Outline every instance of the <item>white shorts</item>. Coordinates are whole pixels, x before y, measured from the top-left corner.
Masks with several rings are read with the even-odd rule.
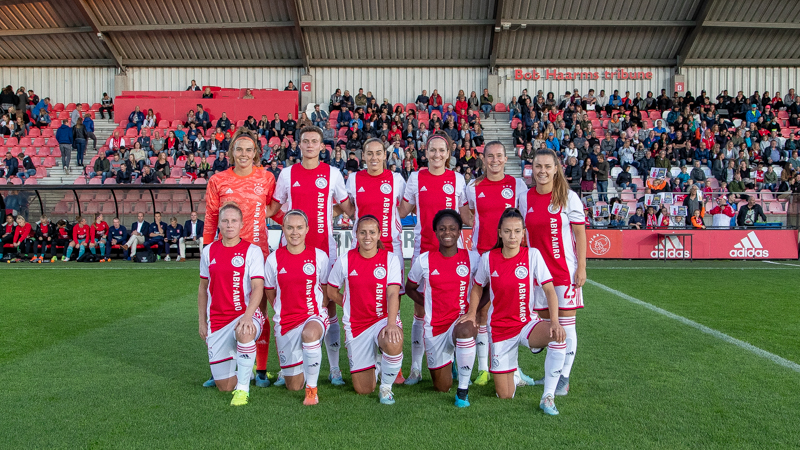
[[[454,329],[458,322],[458,318],[453,323],[448,330],[437,336],[427,337],[424,338],[426,357],[429,370],[435,370],[440,369],[452,363],[454,359],[455,346],[453,337]]]
[[[241,316],[222,328],[208,335],[206,340],[210,365],[212,374],[215,380],[221,380],[230,378],[236,375],[236,366],[237,344],[235,333],[235,328]],[[253,322],[257,329],[256,336],[254,340],[258,340],[263,328],[265,321],[264,317],[260,310],[256,309],[253,318]]]
[[[379,351],[378,338],[379,333],[388,325],[388,318],[384,318],[371,326],[356,337],[347,339],[345,345],[348,353],[348,357],[351,373],[356,373],[374,368],[377,360],[377,355]]]
[[[559,303],[559,310],[571,310],[580,309],[584,307],[582,295],[582,288],[577,288],[574,285],[570,286],[554,286]],[[541,286],[534,287],[534,294],[533,311],[539,311],[547,310],[548,306],[546,296]]]
[[[524,326],[517,337],[512,338],[497,342],[492,341],[492,332],[489,333],[490,349],[490,367],[489,371],[492,373],[510,373],[516,371],[518,367],[518,347],[530,348],[528,342],[528,338],[534,327],[543,320],[536,318]]]
[[[303,371],[302,332],[305,325],[311,321],[319,322],[323,329],[323,339],[328,329],[328,318],[321,316],[310,316],[305,322],[288,331],[282,335],[275,333],[275,340],[280,366],[284,376],[293,376],[301,374]]]

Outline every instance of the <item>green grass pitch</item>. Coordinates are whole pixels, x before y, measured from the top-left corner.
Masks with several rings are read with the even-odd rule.
[[[230,395],[200,386],[209,376],[205,346],[196,330],[197,261],[182,263],[81,265],[76,263],[1,266],[0,325],[0,448],[419,448],[715,448],[797,448],[800,443],[800,372],[638,305],[592,284],[584,288],[586,308],[577,315],[579,343],[569,396],[555,399],[562,415],[548,418],[537,409],[542,387],[520,387],[514,400],[497,400],[492,385],[470,388],[471,407],[461,411],[452,406],[454,393],[434,393],[427,370],[419,386],[395,386],[396,406],[379,405],[377,395],[357,396],[350,385],[335,388],[323,379],[328,370],[325,356],[319,391],[320,405],[303,407],[303,393],[277,388],[251,388],[251,404],[242,408],[229,407]],[[800,363],[800,305],[797,298],[800,263],[591,261],[588,270],[589,279],[796,363]],[[535,378],[542,376],[544,356],[524,353],[519,357],[524,371]],[[404,298],[402,313],[409,339],[412,305]],[[404,375],[410,370],[410,343],[406,344]],[[269,371],[277,372],[273,338]]]

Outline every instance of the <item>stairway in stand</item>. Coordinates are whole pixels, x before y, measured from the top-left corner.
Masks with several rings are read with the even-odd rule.
[[[508,113],[494,113],[493,111],[488,119],[481,118],[481,122],[484,132],[485,143],[495,140],[502,142],[505,146],[508,160],[506,164],[506,173],[515,177],[522,177],[520,164],[520,160],[513,145],[512,132],[510,125],[507,119]]]
[[[61,157],[56,158],[57,165],[48,169],[48,176],[39,180],[38,184],[47,185],[72,185],[77,178],[83,175],[83,168],[77,166],[76,153],[73,149],[70,165],[70,173],[66,175],[61,164]],[[117,125],[108,119],[100,119],[98,118],[94,120],[95,124],[95,134],[97,138],[97,146],[98,150],[104,145],[107,140],[112,134]],[[92,159],[98,152],[94,150],[92,140],[87,143],[88,148],[84,157],[84,163],[89,165]],[[92,170],[90,166],[88,170]]]

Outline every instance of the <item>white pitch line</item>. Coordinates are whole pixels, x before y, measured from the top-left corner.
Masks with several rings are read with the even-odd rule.
[[[735,338],[716,330],[643,301],[635,298],[624,293],[592,280],[587,280],[588,283],[628,301],[675,320],[728,343],[739,347],[796,372],[800,372],[800,364],[791,361]]]
[[[772,261],[762,261],[765,263],[779,265],[789,266],[796,267],[800,267],[800,265],[795,264],[783,263],[776,262]]]

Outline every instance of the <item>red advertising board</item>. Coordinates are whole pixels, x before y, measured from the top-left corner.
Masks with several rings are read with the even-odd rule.
[[[798,259],[798,230],[745,229],[741,230],[618,230],[587,229],[587,257],[602,259],[665,259],[747,259],[752,260],[775,259]]]

